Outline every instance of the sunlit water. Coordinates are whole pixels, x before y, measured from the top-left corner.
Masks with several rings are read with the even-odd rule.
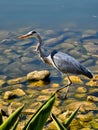
[[[43,45],[45,49],[50,50],[56,49],[64,52],[69,54],[73,56],[84,65],[91,69],[94,74],[98,74],[98,28],[98,1],[96,0],[75,0],[73,4],[73,0],[55,0],[51,1],[47,0],[31,0],[27,1],[23,0],[19,0],[15,1],[11,0],[7,1],[3,0],[0,3],[0,76],[3,80],[5,75],[7,80],[19,77],[24,76],[28,73],[34,70],[41,70],[48,69],[51,73],[50,80],[51,81],[41,88],[34,88],[37,92],[35,97],[41,94],[39,90],[45,89],[51,87],[51,83],[59,83],[61,87],[64,84],[62,75],[58,71],[51,67],[43,63],[39,58],[37,54],[32,50],[34,49],[33,45],[35,46],[37,42],[35,39],[25,40],[19,40],[17,37],[31,30],[34,30],[39,32],[41,36],[43,41]],[[70,96],[73,98],[77,98],[75,96],[74,88],[80,86],[80,84],[74,84],[74,86],[69,90],[74,93]],[[26,87],[30,84],[27,82],[23,84],[23,89],[26,91],[30,89],[33,91],[33,88]],[[85,86],[89,93],[90,88],[85,85],[89,80],[82,77]],[[0,92],[12,89],[14,89],[12,86],[5,89],[2,88]],[[18,99],[21,101],[26,102],[24,99]],[[85,96],[82,100],[86,100]],[[7,85],[3,86],[7,88]],[[90,94],[88,93],[86,96]],[[95,104],[98,105],[98,103]]]

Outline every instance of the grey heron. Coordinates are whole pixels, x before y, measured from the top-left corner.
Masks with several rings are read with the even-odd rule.
[[[42,39],[40,35],[35,31],[31,31],[26,34],[19,37],[21,39],[27,38],[31,38],[35,37],[38,41],[38,43],[36,47],[36,51],[37,51],[39,55],[42,60],[43,61],[48,64],[52,66],[58,70],[59,71],[63,73],[63,74],[67,74],[68,79],[69,83],[65,86],[58,89],[57,92],[58,92],[62,89],[66,87],[67,87],[67,89],[66,93],[64,97],[66,97],[67,93],[68,93],[69,87],[72,83],[68,75],[68,73],[74,74],[81,75],[81,74],[89,78],[93,78],[93,74],[92,73],[89,69],[84,66],[73,57],[65,53],[55,50],[54,50],[48,55],[43,52],[41,47],[42,43]]]

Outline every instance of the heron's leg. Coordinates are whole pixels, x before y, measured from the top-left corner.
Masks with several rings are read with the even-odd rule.
[[[64,96],[64,99],[68,98],[67,97],[67,95],[69,91],[69,87],[71,86],[72,82],[68,75],[67,73],[68,83],[66,86],[67,87],[66,92]]]
[[[63,99],[66,99],[67,97],[67,95],[69,91],[69,87],[72,83],[71,79],[69,77],[67,73],[68,83],[68,84],[63,87],[62,87],[56,90],[58,91],[55,92],[59,93],[57,92],[61,92],[59,91],[67,87],[65,95],[64,94]]]

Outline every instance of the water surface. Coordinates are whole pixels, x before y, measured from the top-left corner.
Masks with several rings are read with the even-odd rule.
[[[19,0],[15,1],[11,0],[7,1],[5,0],[1,0],[0,3],[0,28],[3,29],[15,29],[28,26],[40,26],[43,28],[58,28],[62,26],[67,26],[65,25],[73,26],[71,25],[77,26],[81,28],[94,28],[94,29],[98,27],[97,20],[98,22],[98,7],[97,9],[98,1],[96,0],[75,0],[73,3],[73,0],[55,0],[51,1],[47,0],[28,0],[30,1],[24,0]]]

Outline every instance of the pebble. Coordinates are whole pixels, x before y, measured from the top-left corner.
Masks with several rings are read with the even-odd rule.
[[[8,113],[9,115],[13,113],[16,109],[23,105],[23,103],[14,101],[13,102],[12,101],[8,107]]]
[[[93,87],[96,86],[97,88],[98,84],[98,81],[95,81],[91,80],[85,84],[88,86],[89,86]]]
[[[86,93],[87,91],[88,90],[84,87],[81,86],[77,88],[76,91],[78,93]]]
[[[95,103],[86,101],[77,102],[79,101],[75,101],[66,106],[66,109],[72,111],[79,107],[81,105],[80,109],[78,109],[82,112],[84,112],[92,110],[96,110],[97,107],[96,107]]]
[[[45,43],[50,45],[51,44],[57,43],[61,41],[61,40],[65,38],[65,35],[63,34],[57,37],[51,38],[47,40],[45,40]]]
[[[98,97],[94,96],[87,96],[87,101],[98,102]]]
[[[80,98],[84,99],[87,95],[84,93],[77,93],[76,95],[75,93],[75,98],[82,99]]]
[[[77,76],[69,76],[70,80],[74,83],[78,83],[83,84],[83,81]],[[65,81],[69,79],[67,78],[66,76],[64,79]]]
[[[34,81],[29,83],[28,87],[36,87],[34,86],[38,87],[42,87],[49,84],[47,83],[49,82],[46,82],[42,80],[37,80],[39,81]]]
[[[49,99],[50,95],[41,95],[37,97],[37,101],[45,101]]]
[[[0,87],[2,87],[6,82],[5,81],[1,79],[0,82]]]
[[[20,97],[26,95],[26,93],[21,89],[17,88],[17,89],[11,91],[16,95],[18,96],[16,97]]]
[[[80,121],[84,122],[88,122],[93,120],[94,118],[94,116],[92,112],[90,112],[86,114],[78,114],[77,117]]]
[[[15,94],[11,91],[6,91],[4,94],[4,99],[5,99],[9,100],[17,97],[16,94]]]
[[[4,94],[4,99],[10,100],[11,99],[12,99],[26,95],[26,94],[22,89],[16,88],[18,89],[15,89],[11,91],[6,91]]]
[[[86,43],[84,46],[83,44],[84,48],[88,51],[86,52],[94,53],[92,54],[97,53],[98,49],[97,48],[98,46],[91,42]]]
[[[42,94],[46,94],[47,95],[48,94],[49,95],[54,93],[57,89],[55,88],[47,88],[49,89],[44,89],[40,92],[42,92]]]
[[[32,62],[32,58],[24,57],[22,57],[21,60],[22,63],[27,63]]]
[[[61,86],[57,83],[53,83],[52,85],[51,83],[51,87],[56,88],[60,87]]]
[[[49,79],[50,73],[48,70],[44,70],[40,71],[34,71],[27,74],[27,80],[45,80]]]
[[[26,77],[24,76],[25,77],[21,77],[13,79],[8,80],[7,83],[10,85],[18,84],[26,81]]]

